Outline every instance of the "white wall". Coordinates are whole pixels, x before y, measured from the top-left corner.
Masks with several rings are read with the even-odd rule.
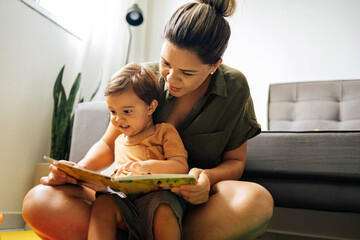
[[[31,187],[35,163],[41,161],[42,156],[49,153],[50,141],[50,129],[52,105],[52,87],[57,74],[63,65],[67,64],[64,77],[66,86],[75,79],[79,66],[76,56],[81,42],[58,27],[19,1],[9,0],[1,0],[0,5],[0,106],[1,111],[0,138],[0,190],[1,194],[0,203],[0,212],[17,212],[21,211],[22,200],[25,194]]]
[[[360,79],[360,1],[356,0],[294,0],[290,1],[284,0],[250,0],[248,1],[239,1],[239,7],[237,12],[230,20],[232,35],[227,52],[224,57],[224,62],[240,70],[246,75],[250,85],[258,120],[265,131],[267,127],[267,106],[268,88],[271,83],[317,80]]]
[[[0,0],[0,7],[0,133],[0,212],[7,214],[21,214],[22,200],[28,190],[32,187],[35,164],[39,162],[43,162],[42,157],[50,153],[50,135],[53,104],[52,91],[54,82],[62,66],[66,64],[63,81],[67,95],[78,72],[83,72],[81,88],[82,94],[87,101],[98,84],[101,70],[105,80],[124,63],[124,53],[125,45],[123,41],[127,36],[119,27],[107,25],[109,29],[98,26],[94,26],[95,36],[89,40],[80,40],[18,0]],[[114,22],[123,22],[123,12],[128,8],[121,5],[124,4],[129,5],[129,1],[106,1],[109,13],[102,19]],[[117,55],[118,59],[111,61],[113,55]],[[122,14],[116,14],[111,10],[115,10]],[[112,42],[105,41],[112,38]],[[3,226],[8,219],[4,219]]]
[[[140,63],[154,61],[158,61],[160,58],[160,52],[162,44],[162,38],[164,27],[166,23],[174,11],[180,6],[188,2],[190,2],[186,0],[132,0],[131,3],[137,3],[143,12],[144,17],[144,21],[142,25],[130,28],[133,33],[133,38],[129,58],[129,62],[138,62]],[[128,40],[126,37],[126,41]]]

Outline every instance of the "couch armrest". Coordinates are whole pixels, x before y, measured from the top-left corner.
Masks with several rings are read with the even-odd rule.
[[[85,155],[94,143],[96,143],[102,136],[105,132],[109,123],[110,117],[109,111],[105,102],[87,102],[85,103],[81,103],[77,105],[75,111],[70,154],[69,160],[75,162],[80,161]]]

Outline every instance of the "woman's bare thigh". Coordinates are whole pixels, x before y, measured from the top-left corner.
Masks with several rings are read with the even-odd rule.
[[[95,192],[87,188],[77,185],[65,184],[67,185],[54,186],[39,185],[30,190],[25,197],[23,203],[23,216],[26,222],[38,233],[51,239],[86,239],[90,217],[91,204],[95,199]]]
[[[239,181],[222,181],[212,186],[212,194],[209,199],[205,204],[192,206],[185,217],[184,226],[184,239],[190,239],[255,239],[264,232],[272,216],[273,204],[273,200],[270,194],[266,189],[259,185],[254,183]]]

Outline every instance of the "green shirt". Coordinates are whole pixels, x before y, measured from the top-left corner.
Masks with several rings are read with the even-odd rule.
[[[213,168],[221,163],[221,157],[224,152],[236,149],[249,139],[260,133],[261,129],[256,118],[248,84],[244,75],[237,70],[222,64],[216,71],[206,92],[183,122],[178,128],[179,133],[188,152],[188,159],[189,167],[208,168]],[[176,98],[171,95],[168,90],[164,80],[159,71],[158,63],[151,63],[147,65],[152,69],[159,79],[161,93],[159,101],[159,105],[154,115],[154,119],[155,123],[164,122],[174,105]]]

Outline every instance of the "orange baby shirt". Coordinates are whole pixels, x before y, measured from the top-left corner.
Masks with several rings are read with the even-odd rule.
[[[187,159],[187,152],[183,144],[179,134],[174,126],[168,123],[163,123],[155,125],[155,132],[151,131],[150,133],[145,132],[133,141],[129,141],[125,139],[125,135],[121,134],[115,141],[115,169],[130,160],[138,162],[139,161],[149,160],[153,159],[158,160],[165,160],[172,157],[179,156],[183,156]]]

